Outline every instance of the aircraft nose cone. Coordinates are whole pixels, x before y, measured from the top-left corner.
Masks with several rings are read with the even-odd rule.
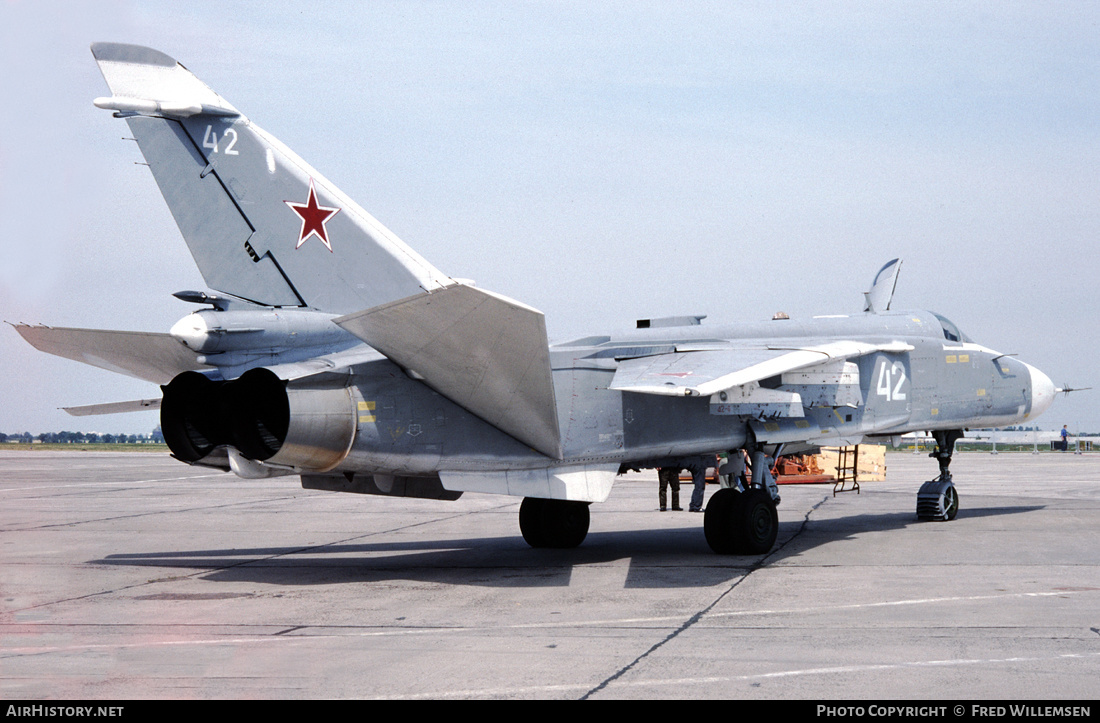
[[[1031,390],[1032,402],[1030,416],[1033,417],[1037,416],[1047,409],[1052,403],[1056,393],[1056,389],[1050,378],[1041,371],[1030,365],[1026,365],[1029,371],[1031,379]]]

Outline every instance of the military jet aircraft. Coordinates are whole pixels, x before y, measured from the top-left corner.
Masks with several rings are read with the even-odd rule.
[[[955,442],[966,428],[1012,424],[1033,418],[1048,407],[1057,391],[1045,374],[1017,359],[977,344],[935,312],[890,310],[900,262],[888,262],[875,277],[861,313],[709,326],[696,317],[648,319],[632,329],[549,345],[543,314],[520,302],[448,276],[411,249],[324,177],[166,54],[145,47],[99,42],[91,48],[112,94],[93,102],[127,122],[211,292],[183,291],[174,296],[201,306],[163,334],[17,325],[18,332],[38,349],[164,385],[162,398],[71,408],[75,415],[160,407],[162,430],[173,456],[183,462],[225,469],[247,478],[299,474],[304,488],[452,500],[466,491],[521,496],[520,532],[532,547],[579,546],[589,530],[589,504],[606,500],[621,469],[703,465],[722,452],[751,459],[751,480],[712,493],[703,518],[705,538],[718,553],[764,553],[775,544],[779,495],[768,469],[779,452],[886,439],[911,431],[931,431],[941,474],[918,491],[918,516],[951,520],[959,507],[949,468]]]

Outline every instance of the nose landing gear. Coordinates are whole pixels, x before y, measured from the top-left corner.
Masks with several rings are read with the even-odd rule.
[[[959,499],[949,468],[955,444],[963,435],[963,430],[939,430],[932,433],[938,448],[929,455],[939,459],[940,475],[935,479],[924,483],[918,492],[917,499],[917,519],[928,520],[949,521],[955,519],[959,506]]]

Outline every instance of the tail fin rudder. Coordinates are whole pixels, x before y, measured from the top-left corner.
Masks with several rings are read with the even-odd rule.
[[[351,313],[454,283],[275,138],[259,128],[171,57],[152,49],[130,45],[97,42],[91,48],[113,96],[95,100],[96,106],[112,110],[126,119],[207,285],[216,290],[261,304],[273,306],[305,306],[333,313]]]

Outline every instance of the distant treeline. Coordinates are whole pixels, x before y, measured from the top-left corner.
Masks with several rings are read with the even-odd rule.
[[[1002,431],[1037,432],[1045,432],[1056,435],[1060,432],[1058,428],[1051,429],[1051,428],[1044,429],[1037,426],[1011,426],[998,429]],[[1100,436],[1097,432],[1082,431],[1079,429],[1070,429],[1070,436]]]
[[[33,443],[37,441],[41,443],[60,444],[71,443],[75,444],[150,443],[163,443],[164,439],[158,426],[151,434],[121,434],[77,432],[64,431],[58,432],[46,432],[34,435],[28,432],[14,434],[0,433],[0,443]]]

